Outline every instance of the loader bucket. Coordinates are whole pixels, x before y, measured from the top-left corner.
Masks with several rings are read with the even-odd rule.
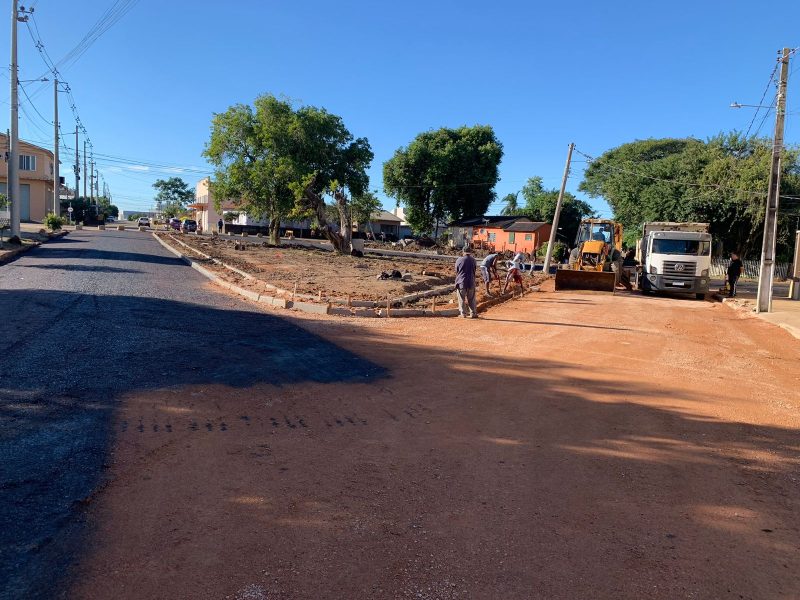
[[[559,269],[556,274],[555,281],[555,291],[568,290],[586,290],[614,292],[615,288],[616,275],[612,272],[592,271],[586,271],[566,269]]]

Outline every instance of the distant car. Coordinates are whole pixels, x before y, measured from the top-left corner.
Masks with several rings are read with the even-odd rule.
[[[181,220],[177,218],[174,217],[169,219],[167,226],[170,229],[172,229],[180,231],[181,229]]]
[[[108,223],[112,223],[116,221],[115,220],[114,217],[110,216],[106,218],[106,222]]]
[[[190,232],[197,232],[197,222],[194,220],[187,219],[182,222],[181,226],[181,230],[185,233]]]
[[[138,220],[138,226],[142,227],[150,227],[151,223],[149,217],[140,217]]]

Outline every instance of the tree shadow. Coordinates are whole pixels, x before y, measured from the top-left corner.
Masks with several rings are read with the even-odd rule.
[[[461,352],[457,343],[413,342],[414,335],[382,336],[379,345],[348,323],[306,322],[306,326],[379,363],[398,366],[390,378],[342,403],[377,427],[362,446],[347,446],[358,458],[347,465],[318,453],[311,454],[333,481],[347,481],[344,493],[333,483],[311,489],[305,480],[281,481],[281,497],[305,498],[310,508],[291,511],[275,496],[266,496],[263,503],[240,500],[264,496],[264,486],[238,484],[229,511],[258,524],[258,535],[267,540],[292,535],[304,555],[291,565],[297,576],[281,571],[282,585],[302,598],[313,597],[312,581],[324,581],[346,597],[359,597],[359,590],[381,589],[385,598],[411,597],[414,590],[435,590],[445,581],[457,582],[466,597],[509,598],[715,598],[722,597],[769,598],[800,597],[800,554],[797,549],[800,508],[797,491],[800,468],[799,429],[715,418],[705,405],[720,399],[646,378],[609,377],[609,365],[513,356],[467,344],[480,330],[469,329]],[[729,393],[731,401],[750,402],[756,387]],[[291,469],[302,468],[302,462],[285,455],[280,462]],[[279,546],[266,540],[258,547],[268,555]],[[305,419],[314,422],[313,407],[306,405]],[[800,352],[791,350],[786,363],[800,359]],[[213,542],[237,546],[232,536]],[[697,377],[713,377],[698,364]],[[265,585],[265,594],[281,591]],[[330,559],[345,553],[348,561]]]
[[[350,321],[302,321],[248,310],[224,311],[191,304],[141,298],[103,297],[103,314],[114,315],[94,328],[95,340],[86,340],[98,310],[88,295],[28,291],[0,293],[0,305],[60,306],[68,317],[41,324],[50,339],[59,340],[59,355],[41,359],[41,348],[30,335],[5,349],[0,366],[0,456],[2,468],[0,543],[4,553],[1,575],[25,597],[48,597],[54,575],[80,552],[82,503],[100,483],[111,438],[109,423],[119,397],[126,392],[211,383],[239,390],[268,385],[294,391],[290,406],[316,434],[306,439],[284,426],[270,441],[270,454],[245,451],[226,457],[230,471],[192,462],[175,486],[189,486],[184,496],[213,494],[214,536],[205,522],[184,523],[178,535],[191,540],[194,556],[232,555],[222,564],[155,574],[165,598],[230,579],[230,572],[254,577],[252,555],[257,552],[279,589],[264,582],[263,597],[318,598],[321,580],[338,597],[401,597],[573,598],[796,597],[800,591],[800,557],[796,551],[800,509],[796,492],[800,453],[796,428],[714,419],[703,405],[716,400],[640,372],[626,377],[609,359],[598,365],[589,358],[554,360],[532,348],[483,347],[475,338],[504,335],[478,322],[437,320],[435,326],[367,335]],[[108,576],[113,559],[98,558],[95,596],[112,598],[122,575]],[[125,559],[161,565],[176,541],[166,529],[159,533],[163,545]],[[330,422],[330,404],[363,418],[363,425]],[[336,402],[303,391],[308,383],[329,384]],[[287,538],[299,549],[285,570],[281,562]],[[694,371],[684,368],[677,377],[713,377],[701,364]],[[248,419],[268,421],[270,411],[261,402]],[[570,349],[579,348],[588,327],[571,332]],[[231,451],[249,447],[244,424]],[[3,322],[0,336],[14,340],[14,324]],[[800,360],[800,351],[783,349],[787,364]],[[490,319],[492,328],[526,320]],[[744,385],[735,400],[747,399],[754,391]],[[237,414],[234,399],[220,410]],[[348,440],[336,446],[336,431]],[[648,335],[633,328],[623,335]]]
[[[263,384],[292,387],[304,382],[325,383],[370,381],[385,378],[385,369],[289,322],[257,310],[222,310],[201,305],[132,296],[103,296],[99,307],[96,296],[35,290],[0,291],[2,313],[14,312],[14,318],[0,321],[0,456],[0,580],[8,591],[4,597],[47,597],[54,575],[69,563],[78,538],[68,539],[81,505],[99,484],[111,441],[109,425],[120,395],[133,391],[208,383],[240,388]]]
[[[178,266],[186,266],[178,257],[164,256],[153,254],[114,251],[108,250],[69,248],[52,247],[44,245],[26,254],[27,258],[40,258],[64,260],[81,259],[120,261],[133,261],[145,263]]]

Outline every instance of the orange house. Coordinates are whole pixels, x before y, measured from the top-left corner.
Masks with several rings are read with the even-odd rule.
[[[502,221],[489,222],[484,225],[475,226],[473,230],[473,245],[477,247],[490,247],[496,250],[528,253],[535,254],[538,249],[550,239],[551,224],[542,222],[533,222],[525,217],[521,218],[517,217]]]

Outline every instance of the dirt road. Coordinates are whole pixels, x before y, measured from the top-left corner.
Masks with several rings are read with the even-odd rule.
[[[79,598],[187,598],[276,599],[365,598],[639,599],[712,598],[792,599],[800,597],[800,344],[782,330],[713,303],[648,297],[540,293],[491,309],[481,320],[340,320],[299,316],[303,328],[385,368],[387,374],[355,383],[312,383],[234,387],[205,383],[136,392],[123,398],[116,420],[109,484],[90,501],[89,516],[93,531],[69,596]],[[289,341],[271,339],[276,349]]]

